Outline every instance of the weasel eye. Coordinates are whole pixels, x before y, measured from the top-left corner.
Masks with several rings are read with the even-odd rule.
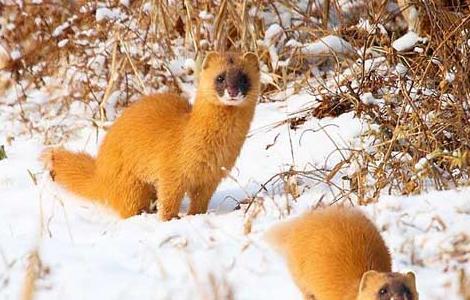
[[[225,76],[223,75],[219,75],[218,77],[217,75],[216,81],[219,83],[223,83],[225,80]]]
[[[379,292],[379,295],[384,295],[388,293],[388,289],[386,288],[381,288]]]

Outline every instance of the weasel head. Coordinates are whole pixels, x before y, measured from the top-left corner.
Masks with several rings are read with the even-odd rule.
[[[219,105],[232,106],[241,106],[256,103],[259,93],[260,74],[257,54],[250,52],[242,54],[230,53],[209,52],[203,62],[201,70],[198,92],[202,97]]]
[[[392,272],[388,273],[383,273],[372,270],[363,274],[360,284],[357,300],[418,300],[418,294],[416,288],[414,273],[410,272],[405,274]]]

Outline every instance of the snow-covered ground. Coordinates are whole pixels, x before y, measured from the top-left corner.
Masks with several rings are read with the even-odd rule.
[[[267,189],[245,215],[246,204],[237,204],[252,195],[272,176],[294,165],[298,170],[313,165],[333,167],[340,157],[333,140],[340,146],[355,143],[364,125],[350,113],[333,119],[310,120],[295,131],[280,122],[286,119],[289,113],[311,103],[313,98],[306,94],[294,95],[287,101],[258,105],[251,132],[231,176],[220,185],[212,200],[209,214],[185,217],[168,222],[160,222],[154,214],[145,214],[122,220],[103,208],[79,199],[56,187],[48,178],[37,158],[44,145],[39,134],[31,137],[19,136],[12,140],[7,138],[22,130],[7,106],[0,107],[0,145],[4,144],[8,158],[0,161],[0,299],[18,299],[24,283],[29,254],[37,248],[42,265],[42,273],[36,284],[36,299],[301,299],[301,294],[293,283],[281,257],[264,242],[263,235],[270,226],[283,219],[297,215],[317,204],[329,191],[327,186],[310,182],[301,183],[301,196],[295,200],[286,195],[280,183],[266,185]],[[459,299],[459,271],[464,268],[469,275],[470,189],[425,193],[418,196],[382,196],[378,203],[362,208],[380,228],[394,258],[393,265],[396,271],[415,271],[421,299]],[[86,125],[64,145],[68,148],[96,153],[103,131],[96,139],[96,129]],[[69,116],[71,125],[75,117]]]

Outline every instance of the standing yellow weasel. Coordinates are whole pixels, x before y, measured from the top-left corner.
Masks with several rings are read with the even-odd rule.
[[[268,232],[267,238],[287,259],[287,264],[296,283],[307,299],[324,300],[418,300],[418,295],[415,284],[415,275],[411,272],[404,274],[391,272],[391,257],[383,239],[373,223],[357,209],[331,207],[307,213],[294,220],[277,226]]]
[[[42,158],[49,170],[55,182],[78,195],[109,205],[124,218],[135,215],[149,208],[153,194],[157,192],[157,204],[158,214],[161,220],[168,220],[177,216],[185,193],[191,198],[189,214],[205,213],[212,195],[221,180],[233,166],[244,142],[252,119],[259,93],[259,68],[257,56],[252,53],[240,54],[211,52],[206,57],[202,65],[196,99],[193,106],[177,95],[168,93],[144,97],[124,111],[109,130],[100,148],[96,159],[85,153],[73,153],[63,149],[52,149],[44,151]]]

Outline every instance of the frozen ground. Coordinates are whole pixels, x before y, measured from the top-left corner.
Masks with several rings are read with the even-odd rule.
[[[328,135],[340,145],[352,143],[362,129],[362,124],[350,114],[344,114],[336,119],[310,120],[298,130],[289,130],[287,125],[272,126],[286,118],[287,114],[307,104],[313,99],[307,95],[295,95],[287,102],[259,104],[251,132],[231,177],[226,179],[213,197],[208,215],[188,216],[168,222],[160,222],[152,213],[121,220],[108,211],[68,194],[52,185],[36,158],[43,148],[41,136],[9,138],[21,129],[14,119],[10,108],[0,106],[0,145],[4,144],[8,158],[0,162],[0,299],[18,299],[24,281],[29,253],[38,248],[43,270],[37,284],[36,299],[301,299],[301,295],[293,284],[281,258],[261,239],[265,230],[281,219],[296,215],[315,205],[328,191],[325,186],[306,183],[302,185],[303,194],[295,201],[286,196],[279,184],[271,185],[245,216],[246,203],[236,210],[237,202],[256,192],[271,176],[294,165],[299,169],[311,164],[334,166],[339,154],[329,155],[335,148]],[[383,196],[377,204],[363,208],[378,225],[391,249],[396,271],[414,270],[422,299],[459,299],[459,271],[464,268],[469,273],[470,188],[443,192],[433,192],[414,197]],[[74,149],[95,152],[99,143],[94,129],[90,126],[82,128],[65,146]],[[288,217],[286,208],[287,202],[292,209]],[[251,220],[251,233],[245,234]]]

